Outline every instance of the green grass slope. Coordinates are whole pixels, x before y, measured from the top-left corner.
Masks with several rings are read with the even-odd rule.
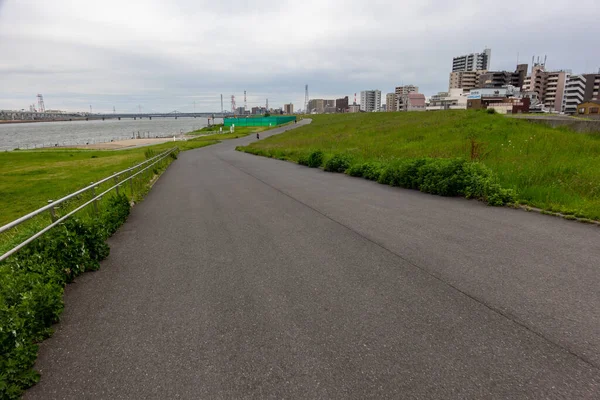
[[[440,112],[383,113],[322,115],[311,116],[312,124],[255,143],[241,150],[296,161],[313,151],[320,150],[324,153],[325,162],[335,154],[348,154],[354,163],[375,161],[392,162],[422,157],[445,158],[462,158],[468,160],[479,161],[495,173],[502,187],[514,189],[520,202],[545,209],[600,220],[600,134],[579,134],[565,128],[558,129],[479,111],[444,111]]]

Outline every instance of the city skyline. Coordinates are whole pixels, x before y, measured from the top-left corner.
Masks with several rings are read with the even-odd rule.
[[[167,6],[160,1],[120,3],[113,1],[94,3],[84,9],[69,7],[66,2],[40,3],[33,7],[25,2],[0,1],[0,51],[4,56],[0,68],[0,109],[27,109],[38,93],[43,93],[47,108],[86,112],[91,104],[98,112],[136,112],[141,104],[142,110],[168,112],[174,110],[186,112],[197,111],[220,111],[220,94],[224,99],[224,109],[230,109],[228,100],[233,93],[239,101],[246,89],[249,107],[268,104],[276,108],[292,102],[296,110],[304,108],[304,85],[308,84],[311,98],[337,98],[348,96],[351,104],[354,93],[373,88],[387,93],[402,84],[416,84],[427,97],[447,89],[453,57],[492,48],[491,70],[514,70],[517,61],[530,64],[532,55],[548,55],[547,69],[571,69],[574,74],[598,72],[600,56],[592,51],[599,28],[594,22],[594,13],[582,13],[562,3],[534,1],[510,8],[490,1],[464,2],[460,4],[432,1],[416,5],[321,1],[298,4],[291,2],[273,4],[262,1],[251,4],[232,2],[225,5],[176,0]],[[581,32],[580,27],[586,27],[586,34],[574,40],[568,32]],[[582,8],[593,9],[598,7],[594,1],[583,1]],[[390,24],[398,15],[407,21],[403,24]]]

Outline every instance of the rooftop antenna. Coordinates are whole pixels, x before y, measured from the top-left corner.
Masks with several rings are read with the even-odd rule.
[[[545,55],[544,60],[543,66],[545,67],[547,58],[547,55]]]

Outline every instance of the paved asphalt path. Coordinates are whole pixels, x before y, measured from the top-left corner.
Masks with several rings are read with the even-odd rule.
[[[42,374],[41,382],[25,394],[27,399],[102,399],[365,398],[437,399],[600,398],[600,228],[509,208],[492,208],[475,201],[438,197],[233,151],[235,146],[252,142],[252,136],[181,154],[110,242],[112,251],[99,272],[85,274],[66,289],[66,309],[53,337],[42,344],[37,365]]]

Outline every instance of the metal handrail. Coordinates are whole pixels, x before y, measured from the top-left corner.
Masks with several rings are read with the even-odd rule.
[[[116,188],[140,174],[159,162],[179,148],[174,147],[141,163],[112,175],[64,197],[58,200],[36,210],[10,223],[0,227],[0,233],[4,232],[24,222],[45,211],[53,210],[56,205],[64,202],[84,192],[94,189],[101,184],[117,177],[127,172],[131,171],[152,161],[154,162],[125,179],[119,181],[114,185],[70,212],[59,218],[55,221],[26,240],[0,256],[0,262],[4,260],[25,246],[30,243],[61,222],[90,204],[99,199],[107,193]]]
[[[24,216],[1,227],[0,228],[0,234],[20,224],[45,211],[47,211],[55,206],[76,196],[92,189],[97,186],[126,172],[128,172],[155,159],[173,151],[175,148],[168,150],[141,163],[122,171],[116,173],[97,182],[93,183],[88,186],[51,203],[32,212]]]

